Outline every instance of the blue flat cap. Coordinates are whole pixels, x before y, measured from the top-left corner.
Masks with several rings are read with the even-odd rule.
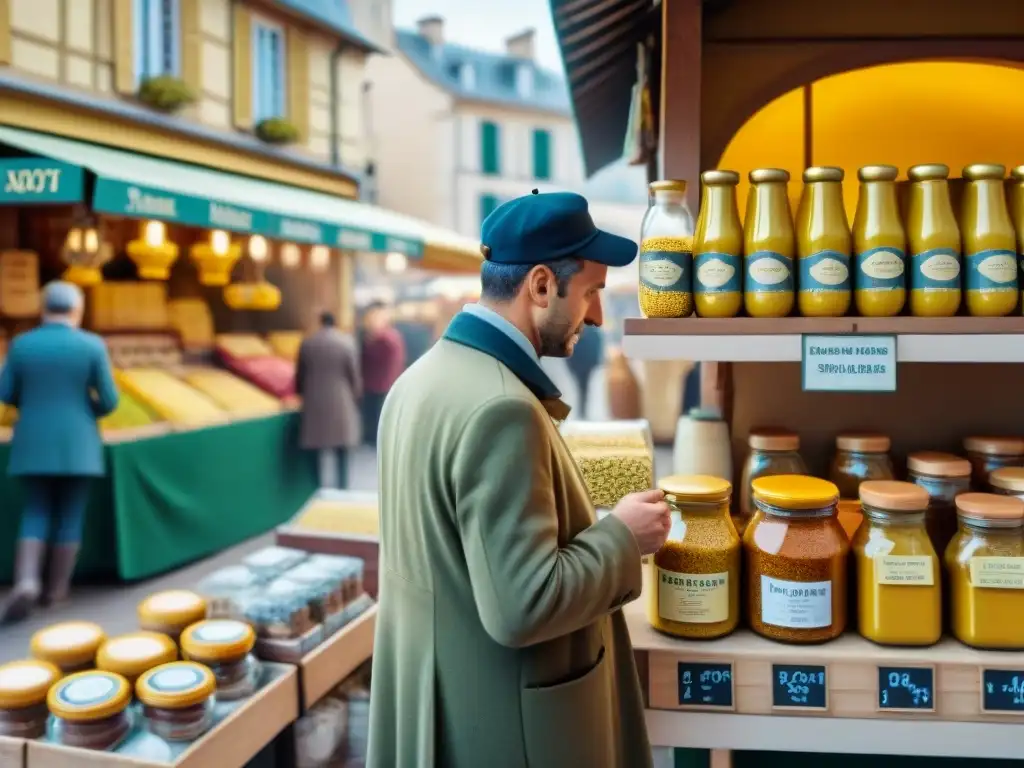
[[[486,260],[497,264],[536,265],[571,256],[613,267],[626,266],[636,258],[637,246],[632,240],[597,229],[589,212],[587,200],[579,194],[562,192],[540,194],[536,189],[532,194],[510,200],[492,211],[482,223],[481,250]]]

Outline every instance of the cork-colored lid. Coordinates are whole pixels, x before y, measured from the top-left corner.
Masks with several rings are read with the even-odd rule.
[[[690,501],[695,502],[705,502],[720,501],[728,499],[732,489],[731,483],[725,479],[708,475],[673,475],[660,479],[657,486],[668,496],[673,497],[675,501],[682,502]]]
[[[988,481],[991,486],[1005,490],[1017,492],[1024,491],[1024,467],[1003,467],[995,470],[989,474]]]
[[[748,440],[749,447],[756,450],[773,451],[795,451],[800,449],[800,439],[797,434],[787,429],[772,427],[755,428],[749,433]]]
[[[971,466],[968,460],[953,454],[934,451],[920,451],[909,454],[907,460],[908,470],[917,473],[937,477],[965,477],[971,475]]]
[[[866,453],[884,453],[890,450],[892,440],[887,436],[879,433],[863,432],[848,432],[836,436],[836,446],[838,450]]]
[[[967,518],[996,521],[1005,520],[1019,520],[1024,522],[1024,502],[1014,497],[983,493],[965,493],[956,497],[955,501],[959,516]]]
[[[923,488],[913,483],[898,481],[879,480],[862,482],[859,486],[859,497],[862,504],[881,510],[892,511],[921,512],[927,509],[929,502],[929,493]]]
[[[986,455],[1009,456],[1024,455],[1024,438],[1008,436],[972,436],[964,439],[964,447],[967,451]]]

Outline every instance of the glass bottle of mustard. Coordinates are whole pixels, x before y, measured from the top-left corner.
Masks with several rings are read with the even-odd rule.
[[[760,318],[775,318],[788,316],[795,305],[793,263],[796,245],[788,194],[789,172],[779,169],[757,169],[749,173],[751,188],[748,194],[744,223],[745,284],[744,307],[748,316]]]
[[[858,314],[865,317],[890,317],[898,315],[902,311],[906,297],[905,279],[906,237],[898,206],[896,190],[897,168],[888,164],[862,167],[858,173],[860,184],[858,202],[852,231],[856,264],[854,284],[854,299]]]
[[[972,316],[999,317],[1013,313],[1018,303],[1018,270],[1016,234],[1009,215],[1004,188],[1005,166],[997,164],[973,164],[963,169],[963,177],[967,182],[963,196],[961,229],[965,267],[965,290],[967,309]]]
[[[913,165],[907,174],[911,182],[905,223],[910,256],[910,309],[912,315],[920,317],[950,317],[956,315],[961,302],[961,246],[960,231],[952,208],[948,183],[949,167],[941,164]]]
[[[809,317],[836,317],[845,315],[849,309],[851,298],[850,258],[852,242],[842,194],[843,170],[831,167],[810,167],[803,172],[804,186],[796,218],[796,236],[798,260],[798,278],[797,303],[801,315]]]
[[[709,318],[734,318],[742,307],[743,299],[742,284],[743,273],[742,262],[743,232],[736,201],[736,187],[740,176],[733,171],[715,170],[704,172],[701,177],[702,182],[701,205],[697,221],[694,242],[694,299],[697,316]]]
[[[1014,167],[1010,174],[1011,180],[1008,197],[1010,216],[1016,232],[1018,261],[1020,269],[1024,272],[1024,165]],[[1022,296],[1024,296],[1024,284],[1021,284]],[[1021,307],[1024,308],[1024,300]]]
[[[639,305],[644,316],[650,318],[677,318],[691,316],[693,309],[693,289],[692,285],[694,221],[686,201],[687,182],[680,180],[663,180],[650,183],[650,204],[642,224],[639,264]]]

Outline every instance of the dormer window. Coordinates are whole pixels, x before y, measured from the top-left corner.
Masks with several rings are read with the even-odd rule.
[[[460,86],[467,91],[473,91],[476,87],[476,69],[472,63],[464,63],[460,66],[459,75]]]
[[[533,97],[534,87],[534,71],[531,65],[527,63],[521,63],[516,65],[515,74],[515,84],[517,95],[524,100]]]

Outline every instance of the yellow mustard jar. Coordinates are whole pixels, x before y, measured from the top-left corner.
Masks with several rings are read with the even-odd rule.
[[[803,172],[804,187],[797,213],[796,224],[796,237],[798,257],[797,303],[801,315],[808,317],[839,317],[847,314],[851,301],[851,272],[850,268],[852,240],[844,204],[842,186],[844,175],[842,169],[831,167],[810,167]]]
[[[1011,219],[1016,233],[1018,262],[1022,271],[1024,271],[1024,165],[1014,167],[1010,174],[1011,181],[1008,198]],[[1024,284],[1021,284],[1022,298],[1024,298]],[[1024,300],[1022,300],[1022,310],[1024,310]]]
[[[740,176],[732,171],[716,170],[704,172],[701,177],[702,182],[701,203],[694,240],[694,299],[697,316],[709,318],[730,318],[738,315],[743,303],[743,267],[742,262],[743,232],[736,201],[736,188]]]
[[[858,173],[860,184],[858,201],[852,231],[856,261],[854,288],[854,299],[858,314],[865,317],[891,317],[901,314],[906,298],[906,236],[899,210],[896,191],[897,168],[889,165],[875,165],[862,167]]]
[[[168,742],[186,742],[196,740],[210,728],[212,720],[216,680],[211,670],[200,664],[189,662],[171,662],[149,670],[139,678],[136,687],[136,696],[141,704],[148,729],[153,733]]]
[[[912,315],[920,317],[950,317],[956,315],[961,301],[961,243],[959,227],[953,211],[948,183],[949,168],[941,163],[912,166],[907,173],[911,183],[905,224],[910,255],[910,309]]]
[[[755,169],[748,174],[751,188],[748,194],[744,222],[744,306],[748,316],[760,318],[776,318],[788,316],[792,311],[795,300],[794,256],[796,251],[795,236],[788,194],[789,173],[781,169]]]
[[[952,624],[954,634],[963,644],[982,649],[1024,650],[1024,516],[1024,502],[1012,497],[980,493],[967,493],[957,497],[959,529],[944,555],[951,588]]]
[[[216,677],[219,701],[232,701],[251,695],[255,690],[258,683],[259,664],[251,654],[256,642],[256,633],[248,623],[227,619],[203,620],[189,627],[181,634],[181,652],[186,660],[198,662],[210,668]]]
[[[197,593],[186,590],[169,590],[151,595],[138,604],[137,610],[140,626],[144,630],[165,634],[176,642],[185,628],[196,622],[206,618],[208,608],[206,600]]]
[[[98,649],[106,638],[104,631],[99,625],[91,622],[73,621],[52,625],[36,632],[30,639],[30,652],[33,657],[55,664],[66,674],[87,669],[93,666]]]
[[[96,665],[98,669],[120,674],[132,685],[145,672],[153,668],[176,660],[178,655],[177,647],[167,635],[161,633],[146,631],[140,631],[111,638],[105,641],[98,651],[96,658]]]
[[[132,718],[129,708],[132,696],[131,686],[122,676],[109,672],[91,670],[70,675],[51,687],[47,696],[47,705],[55,719],[51,733],[53,740],[65,746],[102,751],[114,749],[126,738],[132,728]]]
[[[965,264],[965,292],[968,311],[972,316],[999,317],[1013,313],[1019,301],[1017,247],[1015,230],[1010,218],[1004,187],[1005,166],[997,164],[973,164],[963,169],[963,176],[967,181],[963,197],[961,229]]]
[[[44,735],[48,713],[46,698],[49,690],[62,676],[60,669],[48,662],[36,660],[22,660],[0,665],[0,736],[28,739],[35,739]]]
[[[865,519],[851,543],[857,572],[858,627],[861,634],[870,641],[885,645],[926,646],[939,641],[942,631],[941,565],[926,528],[929,495],[925,489],[912,483],[893,481],[865,481],[858,487]]]

